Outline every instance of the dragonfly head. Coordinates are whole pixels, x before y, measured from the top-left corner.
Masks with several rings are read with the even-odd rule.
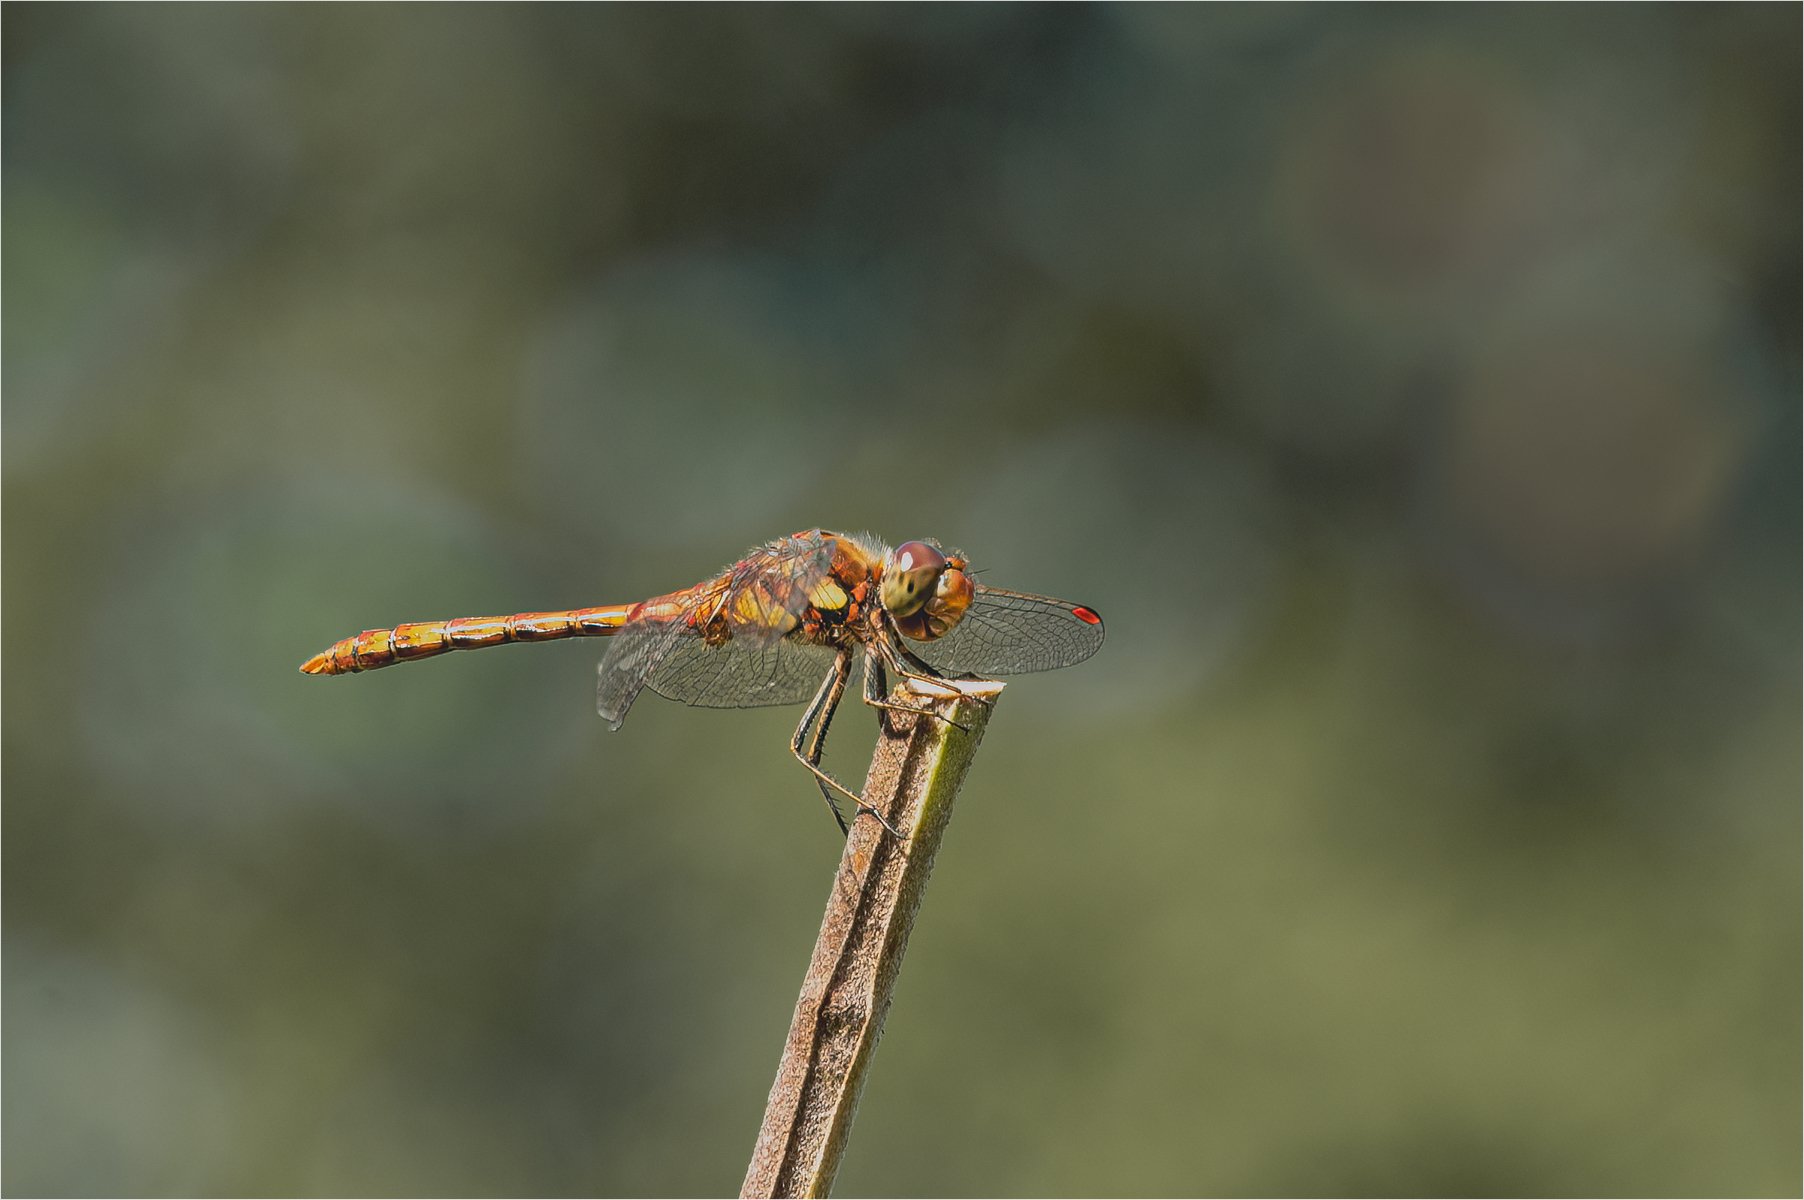
[[[974,587],[963,558],[947,555],[928,542],[910,541],[889,552],[883,561],[879,597],[904,634],[917,640],[931,640],[944,634],[959,622],[974,595]]]

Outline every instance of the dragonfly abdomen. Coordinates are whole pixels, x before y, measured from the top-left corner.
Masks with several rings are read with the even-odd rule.
[[[331,675],[365,671],[463,649],[472,649],[516,642],[543,641],[590,636],[607,636],[619,630],[632,606],[611,606],[538,613],[520,613],[504,617],[475,617],[399,625],[392,628],[369,630],[341,640],[301,665],[302,673]]]

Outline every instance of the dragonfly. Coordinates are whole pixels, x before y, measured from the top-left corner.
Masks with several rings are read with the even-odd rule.
[[[692,706],[731,708],[808,704],[790,742],[790,753],[810,771],[842,833],[848,831],[835,792],[894,832],[885,818],[821,767],[828,729],[857,669],[862,668],[862,701],[882,713],[906,711],[949,721],[935,709],[892,699],[886,686],[890,674],[931,696],[957,680],[1053,670],[1084,661],[1102,646],[1105,630],[1100,614],[1086,605],[978,584],[967,558],[930,540],[913,540],[891,548],[869,535],[809,529],[761,545],[716,575],[692,586],[633,604],[401,624],[348,636],[305,662],[300,671],[312,675],[351,674],[465,649],[581,637],[611,639],[598,668],[598,712],[618,731],[643,689]]]

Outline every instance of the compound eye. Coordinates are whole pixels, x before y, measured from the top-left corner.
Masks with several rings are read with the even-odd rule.
[[[896,548],[885,563],[880,593],[883,606],[895,616],[906,616],[919,610],[934,594],[936,584],[947,566],[947,558],[936,548],[922,541],[910,541]]]
[[[937,577],[938,572],[944,569],[948,561],[943,553],[931,544],[921,541],[910,541],[899,546],[893,553],[893,561],[900,571],[927,571],[931,577]]]

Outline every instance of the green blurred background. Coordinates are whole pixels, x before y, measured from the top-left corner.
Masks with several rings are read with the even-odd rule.
[[[335,681],[298,675],[303,657],[371,624],[629,600],[695,581],[763,539],[815,524],[960,545],[998,582],[1096,605],[1110,643],[1083,667],[1016,682],[999,708],[939,863],[839,1182],[842,1194],[1798,1194],[1800,1183],[1799,7],[215,7],[7,5],[4,15],[4,1185],[11,1194],[712,1194],[739,1186],[840,845],[786,744],[795,710],[693,711],[648,697],[617,736],[592,714],[593,642],[514,648]],[[829,763],[859,779],[875,724],[846,709]]]

